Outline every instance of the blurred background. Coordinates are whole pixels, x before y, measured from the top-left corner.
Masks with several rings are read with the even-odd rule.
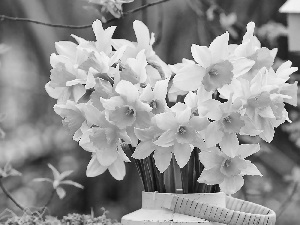
[[[0,21],[0,42],[10,48],[0,55],[0,112],[6,115],[0,125],[7,137],[0,141],[0,168],[8,161],[18,170],[22,172],[23,176],[6,178],[3,184],[22,205],[33,208],[43,206],[51,194],[51,184],[32,182],[32,179],[39,177],[52,177],[52,173],[46,164],[51,163],[60,171],[74,170],[71,179],[85,186],[83,190],[66,186],[67,195],[61,202],[56,195],[49,206],[49,214],[60,217],[70,212],[89,213],[93,210],[97,216],[102,214],[102,207],[109,211],[108,217],[119,220],[124,215],[141,207],[141,192],[143,188],[133,163],[127,163],[126,168],[127,172],[124,181],[115,181],[108,172],[96,178],[87,178],[85,174],[86,167],[90,159],[90,153],[83,151],[62,126],[60,117],[54,113],[53,106],[56,101],[50,98],[43,87],[49,80],[51,66],[49,62],[50,53],[55,52],[54,43],[61,40],[72,40],[71,33],[89,40],[96,40],[91,29],[80,29],[54,28],[30,23],[7,21]],[[286,15],[278,12],[279,8],[284,4],[285,0],[171,0],[167,2],[130,15],[107,25],[118,25],[114,37],[136,41],[131,23],[137,18],[147,24],[151,32],[156,33],[155,51],[166,63],[173,64],[180,62],[183,57],[191,59],[190,47],[192,44],[207,45],[217,36],[228,30],[231,37],[230,43],[240,43],[247,23],[254,20],[257,27],[257,35],[264,46],[270,48],[278,48],[278,53],[274,67],[278,67],[284,60],[292,59],[295,66],[300,64],[288,51]],[[300,224],[299,214],[300,210],[300,189],[297,185],[300,180],[300,121],[299,108],[288,106],[289,115],[293,123],[280,126],[276,131],[276,136],[270,145],[261,141],[262,151],[250,159],[259,167],[264,177],[245,177],[245,187],[234,196],[261,204],[274,210],[285,211],[278,217],[278,225]],[[77,25],[90,24],[96,19],[101,17],[98,5],[89,3],[85,0],[0,0],[0,14],[17,17],[23,17],[45,22]],[[13,203],[0,191],[0,214],[7,208],[20,213]],[[124,5],[124,12],[153,1],[147,0],[136,0],[132,3]],[[297,80],[300,75],[295,74],[292,79]]]

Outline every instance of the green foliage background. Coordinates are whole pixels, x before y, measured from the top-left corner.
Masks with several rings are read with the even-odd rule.
[[[70,212],[89,213],[93,209],[96,215],[102,215],[101,207],[105,207],[111,213],[107,216],[120,220],[121,216],[140,208],[142,186],[133,163],[127,165],[127,175],[123,181],[116,181],[107,173],[95,178],[86,178],[85,172],[89,159],[89,154],[83,151],[64,129],[61,124],[61,118],[53,112],[53,106],[55,101],[48,96],[44,88],[45,83],[49,81],[50,69],[49,58],[51,53],[55,52],[54,42],[62,40],[72,40],[71,33],[89,40],[95,40],[91,29],[78,30],[53,28],[29,23],[0,21],[0,42],[10,46],[10,50],[1,56],[0,79],[0,112],[7,115],[1,126],[7,134],[6,138],[0,142],[0,167],[8,160],[24,175],[19,178],[9,178],[5,180],[5,185],[22,205],[42,207],[51,193],[51,188],[47,184],[30,182],[37,177],[51,177],[47,163],[54,164],[60,171],[74,170],[73,180],[85,186],[84,191],[66,186],[67,196],[61,202],[56,196],[49,208],[49,214],[60,217]],[[173,64],[179,62],[183,57],[191,59],[190,44],[208,45],[218,35],[224,32],[220,24],[217,15],[212,21],[208,20],[206,14],[212,1],[208,0],[170,0],[169,2],[150,8],[145,11],[134,14],[109,25],[118,25],[114,38],[124,38],[135,41],[132,23],[135,19],[143,20],[159,41],[155,48],[159,56],[168,63]],[[283,177],[290,175],[293,168],[300,164],[299,136],[300,124],[295,122],[293,127],[283,126],[276,131],[276,137],[270,145],[262,143],[263,152],[251,159],[263,173],[263,178],[246,178],[246,185],[236,196],[240,198],[245,198],[276,210],[292,191],[292,184]],[[46,22],[78,25],[91,23],[100,16],[93,10],[83,8],[88,4],[83,0],[1,0],[0,5],[0,14],[19,17],[24,17]],[[277,11],[286,0],[220,0],[215,2],[227,13],[235,12],[237,16],[237,22],[233,27],[239,36],[231,39],[232,43],[239,41],[248,22],[253,20],[259,28],[272,20],[286,25],[286,16]],[[291,197],[292,202],[276,224],[300,224],[297,213],[300,209],[300,195],[299,191]],[[287,37],[281,34],[274,43],[262,36],[262,44],[270,48],[279,47],[278,60],[286,60],[290,58],[287,48]],[[18,209],[0,192],[0,213],[9,208],[18,213]],[[140,4],[154,1],[136,0],[134,3],[126,5],[124,11],[140,6]],[[290,118],[297,122],[299,115],[299,108],[289,108]],[[299,60],[293,63],[300,64]],[[7,215],[7,211],[1,215]],[[296,74],[294,79],[298,79]]]

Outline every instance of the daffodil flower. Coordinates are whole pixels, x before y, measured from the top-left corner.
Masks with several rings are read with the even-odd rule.
[[[275,73],[273,69],[268,70],[264,68],[259,71],[251,80],[240,78],[234,79],[230,85],[225,86],[219,90],[222,96],[226,98],[232,97],[233,101],[238,100],[242,102],[243,107],[240,111],[246,126],[241,129],[241,134],[252,135],[258,135],[263,139],[268,142],[272,141],[274,134],[274,129],[285,121],[289,121],[288,114],[284,107],[284,102],[297,106],[297,81],[293,84],[285,83],[287,80],[290,74],[297,70],[296,68],[292,68],[290,63],[288,62],[281,66]]]
[[[128,58],[136,58],[138,53],[142,51],[143,50],[146,57],[147,62],[153,63],[159,65],[161,68],[166,78],[170,77],[172,72],[171,71],[167,64],[158,57],[154,51],[152,46],[155,41],[154,35],[152,32],[150,36],[150,33],[148,28],[143,22],[136,20],[133,23],[133,27],[137,40],[137,42],[131,42],[127,40],[121,39],[113,39],[112,42],[112,46],[117,50],[123,46],[127,46],[126,50],[121,60],[124,64]],[[146,69],[148,74],[152,74],[152,76],[156,76],[152,73],[157,74],[157,70],[155,73],[155,67],[154,69],[151,65],[147,65]]]
[[[87,75],[83,70],[74,70],[72,73],[67,70],[65,65],[61,63],[59,63],[56,67],[51,70],[51,77],[50,75],[51,80],[46,84],[45,88],[47,92],[52,98],[57,99],[61,103],[65,103],[68,99],[73,100],[77,103],[81,97],[86,93],[86,89],[85,88],[81,83],[82,82],[76,82],[74,83],[73,81],[78,78],[82,79],[86,79]],[[71,81],[72,81],[72,84],[66,84]]]
[[[121,79],[124,80],[130,81],[133,84],[141,84],[146,83],[147,77],[147,73],[146,69],[147,63],[145,53],[144,55],[145,50],[141,50],[137,55],[136,58],[128,58],[126,61],[125,68],[122,70],[121,75]]]
[[[220,118],[222,114],[222,112],[220,108],[221,104],[222,103],[214,99],[212,99],[212,91],[208,92],[205,89],[203,85],[200,85],[200,86],[197,91],[197,93],[191,92],[189,92],[186,96],[184,100],[185,104],[192,109],[192,112],[196,115],[203,116],[201,117],[206,117],[212,120],[216,120]]]
[[[209,123],[208,119],[197,116],[192,116],[190,108],[187,107],[186,109],[180,112],[168,112],[159,114],[154,117],[155,122],[158,127],[165,132],[153,143],[162,147],[172,147],[172,151],[178,164],[181,168],[185,166],[189,159],[194,146],[200,147],[204,146],[203,140],[199,132],[206,128]]]
[[[153,114],[157,114],[162,113],[166,111],[167,107],[166,99],[167,93],[168,84],[169,80],[159,80],[161,81],[157,81],[153,89],[153,91],[151,85],[147,85],[143,90],[143,91],[140,96],[140,100],[144,102],[149,104],[152,109],[151,111]]]
[[[129,81],[121,80],[117,85],[115,89],[119,96],[112,97],[109,99],[105,99],[101,98],[100,100],[105,108],[108,121],[114,124],[120,128],[123,129],[129,126],[133,126],[134,123],[138,127],[145,127],[149,126],[150,122],[150,116],[149,112],[153,109],[149,105],[140,101],[138,89],[131,83]]]
[[[130,139],[127,135],[125,130],[121,130],[117,127],[107,122],[106,123],[106,128],[94,127],[86,130],[83,134],[81,139],[79,143],[84,149],[92,153],[92,158],[89,163],[87,167],[86,173],[88,177],[92,177],[97,176],[103,173],[108,169],[108,170],[113,177],[118,180],[122,180],[126,173],[125,166],[124,162],[131,162],[125,154],[121,146],[121,139],[130,142]],[[104,126],[103,121],[105,120],[104,115],[101,121]]]
[[[54,107],[54,111],[63,118],[64,118],[63,123],[64,126],[68,127],[68,128],[70,132],[73,136],[77,136],[77,131],[78,133],[81,126],[82,126],[86,119],[85,119],[82,109],[83,111],[83,104],[76,104],[75,102],[67,100],[66,104],[56,104]]]
[[[205,168],[202,172],[198,180],[199,183],[205,183],[211,185],[215,184],[219,184],[221,190],[227,194],[234,194],[244,185],[243,175],[258,175],[262,176],[257,167],[248,160],[244,159],[260,150],[259,144],[251,144],[239,145],[237,140],[233,141],[230,146],[224,146],[224,148],[221,147],[222,152],[218,147],[213,147],[206,150],[201,151],[199,155],[199,159]]]
[[[260,42],[254,34],[255,24],[251,22],[247,24],[247,30],[243,38],[242,44],[238,45],[234,51],[234,55],[238,57],[244,57],[254,62],[252,67],[250,71],[243,76],[244,78],[248,79],[252,79],[255,74],[261,69],[264,67],[268,69],[273,65],[275,57],[277,53],[277,49],[270,50],[266,48],[261,46]]]
[[[193,65],[188,65],[179,70],[174,78],[174,83],[175,87],[185,91],[192,91],[198,89],[202,83],[207,91],[211,91],[221,87],[225,84],[229,84],[234,76],[233,72],[233,67],[232,63],[228,59],[229,55],[228,44],[230,34],[226,33],[220,36],[219,36],[210,44],[209,48],[205,46],[192,45],[191,50],[193,57],[197,64]]]
[[[144,159],[149,156],[152,152],[154,152],[153,156],[155,161],[155,164],[159,171],[162,173],[169,167],[172,156],[173,147],[163,147],[159,146],[154,143],[158,138],[164,131],[159,128],[156,126],[152,126],[150,127],[145,129],[141,129],[135,128],[135,132],[139,140],[141,140],[141,141],[137,146],[134,153],[132,155],[133,158],[138,159]]]
[[[124,177],[126,173],[126,169],[125,167],[124,160],[123,156],[118,155],[117,159],[111,164],[109,166],[105,166],[101,165],[97,158],[96,154],[92,154],[92,158],[89,163],[87,167],[86,173],[87,177],[94,177],[103,174],[107,169],[113,177],[117,180],[122,180]]]
[[[212,147],[221,142],[224,141],[230,140],[229,136],[235,135],[240,132],[241,129],[245,124],[241,115],[239,111],[242,106],[241,102],[237,100],[233,103],[231,98],[230,97],[229,101],[219,105],[218,118],[216,115],[215,120],[208,125],[208,127],[204,130],[205,136],[206,147]]]

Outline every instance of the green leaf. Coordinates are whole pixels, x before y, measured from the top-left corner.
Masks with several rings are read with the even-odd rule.
[[[69,180],[64,180],[66,181],[61,181],[60,184],[72,185],[78,188],[84,189],[84,186],[76,182]]]
[[[48,164],[48,167],[52,170],[54,178],[54,180],[59,180],[60,176],[60,175],[59,171],[53,166],[54,165]]]
[[[48,182],[53,183],[53,180],[52,180],[48,178],[36,178],[32,180],[35,182]]]
[[[58,195],[60,199],[62,199],[66,196],[66,192],[63,188],[59,187],[56,188],[57,195]]]

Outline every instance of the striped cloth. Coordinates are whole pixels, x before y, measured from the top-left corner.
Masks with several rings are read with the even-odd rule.
[[[211,222],[216,222],[231,225],[274,225],[276,221],[276,213],[272,210],[257,204],[242,200],[227,196],[226,197],[226,208],[219,207],[215,206],[205,203],[203,203],[174,195],[169,209],[176,213],[188,215],[200,218],[205,219]]]

